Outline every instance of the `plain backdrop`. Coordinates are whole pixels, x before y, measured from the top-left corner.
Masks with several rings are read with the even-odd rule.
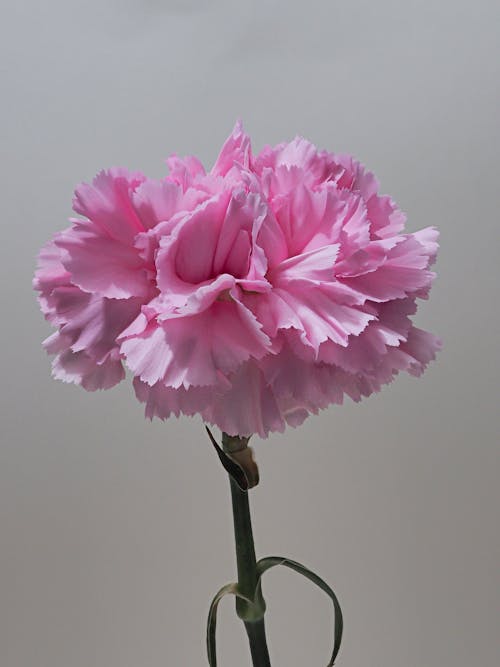
[[[49,236],[67,225],[73,187],[106,166],[123,165],[157,177],[165,173],[164,158],[171,152],[199,155],[208,167],[239,116],[252,137],[255,149],[302,134],[323,148],[351,152],[370,167],[408,215],[408,230],[436,224],[442,232],[437,283],[415,321],[443,337],[445,349],[420,381],[405,376],[362,404],[331,408],[298,428],[254,443],[263,481],[251,495],[258,554],[286,554],[316,569],[337,591],[345,613],[345,639],[338,667],[496,667],[500,661],[500,578],[498,405],[499,153],[499,5],[492,0],[329,1],[131,0],[4,0],[0,11],[1,125],[1,288],[0,605],[0,665],[10,667],[204,667],[205,618],[212,594],[235,575],[228,484],[198,419],[149,423],[127,382],[108,392],[92,394],[50,379],[50,363],[40,344],[50,331],[39,311],[30,285],[37,251]],[[272,571],[265,577],[268,633],[274,667],[312,667],[326,664],[331,644],[331,611],[326,597],[290,571]],[[230,601],[220,605],[219,667],[251,665],[244,634]]]

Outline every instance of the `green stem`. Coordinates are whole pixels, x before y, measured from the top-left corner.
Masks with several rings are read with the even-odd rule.
[[[245,623],[245,626],[249,640],[252,659],[254,667],[270,667],[270,659],[267,646],[264,621],[264,617],[260,621],[256,621],[252,623]]]
[[[242,490],[231,476],[230,482],[232,502],[239,590],[246,597],[255,602],[251,603],[237,597],[236,605],[237,615],[243,620],[248,637],[254,667],[271,667],[266,638],[264,620],[265,604],[260,591],[260,587],[257,587],[258,577],[249,503],[248,492]],[[230,452],[236,438],[223,435],[223,447],[226,452]]]

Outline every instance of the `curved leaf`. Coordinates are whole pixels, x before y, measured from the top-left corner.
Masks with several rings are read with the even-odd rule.
[[[343,618],[341,608],[336,595],[326,582],[303,565],[290,559],[283,557],[266,557],[257,562],[257,568],[259,579],[258,587],[260,588],[260,579],[265,572],[273,567],[281,565],[289,568],[304,576],[316,585],[328,595],[332,601],[334,609],[334,645],[331,657],[327,667],[332,667],[338,654],[340,648],[343,630]]]
[[[233,595],[242,599],[250,603],[253,603],[250,599],[240,593],[236,583],[230,583],[220,589],[213,599],[209,609],[207,624],[207,638],[206,636],[208,660],[210,667],[217,667],[216,650],[216,631],[217,609],[220,601],[227,595]]]

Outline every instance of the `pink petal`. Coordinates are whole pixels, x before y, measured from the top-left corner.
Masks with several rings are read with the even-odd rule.
[[[116,338],[139,314],[142,303],[140,299],[119,300],[102,298],[98,296],[86,294],[72,286],[65,288],[58,288],[53,296],[58,300],[57,309],[61,319],[65,318],[66,322],[60,326],[60,332],[71,339],[71,348],[74,352],[83,351],[99,362],[116,347]]]
[[[293,328],[297,330],[304,345],[311,347],[317,352],[323,342],[330,340],[341,345],[346,346],[350,335],[358,335],[375,316],[354,307],[338,303],[328,294],[328,285],[316,285],[310,282],[297,280],[285,288],[276,288],[269,294],[256,299],[252,302],[245,300],[248,305],[252,304],[259,320],[263,322],[265,332],[273,338],[278,330]]]
[[[122,299],[132,297],[148,297],[153,291],[144,262],[137,249],[107,236],[100,235],[99,231],[83,221],[81,223],[75,222],[74,226],[56,239],[56,245],[65,251],[61,258],[65,268],[71,275],[71,282],[87,292],[96,293],[103,297]]]
[[[279,264],[289,256],[286,238],[281,227],[276,219],[272,210],[268,209],[266,215],[259,229],[255,238],[255,244],[263,251],[265,258],[265,265],[271,269]]]
[[[267,208],[259,196],[254,193],[247,193],[241,190],[233,193],[220,227],[216,248],[213,256],[212,269],[214,275],[228,273],[237,278],[242,278],[248,275],[250,268],[250,262],[252,254],[254,227],[256,235],[266,215]],[[260,266],[260,272],[263,278],[267,266]]]
[[[266,146],[255,159],[255,171],[262,175],[266,168],[271,168],[278,170],[282,165],[289,168],[298,167],[307,175],[307,180],[310,185],[317,185],[324,182],[337,180],[344,171],[343,167],[339,165],[334,155],[326,151],[318,151],[314,145],[302,137],[296,137],[292,142],[280,144],[274,147]]]
[[[406,219],[405,215],[397,206],[390,196],[384,196],[374,195],[366,201],[368,216],[371,223],[371,231],[373,235],[379,238],[389,238],[399,233],[403,230]]]
[[[356,401],[360,400],[361,396],[370,394],[370,388],[364,378],[347,373],[335,365],[306,361],[296,356],[289,346],[285,345],[277,356],[268,355],[258,363],[262,369],[266,380],[270,385],[277,400],[282,413],[293,422],[297,420],[300,424],[308,414],[314,414],[332,404],[342,404],[346,394]]]
[[[125,376],[121,360],[111,357],[99,365],[84,352],[82,351],[74,353],[70,349],[55,358],[53,364],[53,374],[54,378],[70,383],[80,385],[88,391],[94,391],[98,389],[108,389],[119,383]]]
[[[161,380],[167,386],[175,387],[197,385],[201,386],[221,384],[221,375],[233,371],[246,360],[263,356],[269,347],[269,340],[252,314],[242,304],[232,301],[215,301],[210,308],[196,315],[166,319],[159,323],[152,322],[145,325],[142,333],[137,333],[127,338],[130,332],[124,332],[121,348],[130,369],[150,386]]]
[[[216,393],[211,404],[202,413],[204,420],[219,427],[223,431],[231,435],[249,436],[255,432],[262,437],[266,437],[270,431],[284,431],[285,422],[270,386],[266,382],[262,373],[254,363],[246,363],[234,375],[230,376],[231,387],[223,393]]]
[[[184,158],[179,158],[176,154],[172,154],[167,160],[167,164],[170,172],[169,179],[175,182],[183,187],[185,191],[200,179],[205,176],[205,170],[201,162],[194,156],[187,156]]]
[[[318,356],[319,360],[339,366],[349,373],[370,372],[376,369],[384,356],[388,353],[391,347],[398,347],[402,342],[406,341],[411,325],[410,315],[414,314],[417,308],[413,299],[401,299],[377,305],[373,312],[376,313],[376,319],[370,322],[364,331],[358,335],[350,338],[347,346],[341,346],[328,341],[322,344]]]
[[[364,204],[360,198],[344,192],[338,192],[332,184],[313,190],[301,183],[293,188],[291,192],[273,198],[271,205],[282,230],[287,243],[289,257],[330,244],[341,244],[341,257],[353,252],[370,241],[370,226]]]
[[[351,278],[343,277],[342,282],[360,293],[365,294],[367,299],[375,301],[386,301],[403,298],[429,288],[434,277],[433,273],[427,270],[430,261],[429,248],[420,243],[412,234],[400,238],[399,242],[387,252],[386,259],[376,270],[372,270],[368,273]]]
[[[146,230],[153,228],[161,222],[170,220],[178,210],[183,208],[184,193],[181,187],[176,183],[163,179],[165,180],[146,180],[136,189],[132,196],[133,205],[140,219],[143,226]]]
[[[145,230],[132,202],[132,196],[137,187],[146,179],[141,173],[130,173],[127,169],[117,168],[99,172],[91,184],[83,183],[76,189],[73,202],[73,207],[75,211],[89,219],[100,229],[102,234],[125,244],[132,244],[137,233]]]
[[[360,193],[365,202],[378,192],[379,184],[373,173],[365,169],[364,165],[354,159],[351,155],[345,154],[335,154],[336,161],[342,166],[344,170],[342,175],[338,182],[339,186],[354,192]]]
[[[182,387],[174,389],[159,382],[151,386],[135,377],[133,383],[136,395],[139,401],[145,404],[145,416],[151,419],[155,417],[166,419],[173,415],[177,417],[181,414],[189,416],[203,412],[211,403],[213,399],[213,387],[190,387],[186,389]]]
[[[122,300],[110,300],[97,295],[84,292],[70,282],[70,276],[61,262],[61,258],[66,253],[56,244],[65,233],[56,237],[42,249],[39,258],[39,264],[34,283],[36,288],[41,290],[40,300],[47,318],[59,329],[43,343],[48,353],[58,355],[53,363],[54,375],[67,382],[74,382],[89,390],[111,387],[122,379],[124,375],[116,343],[116,336],[132,322],[140,311],[142,301],[138,299]]]
[[[251,148],[249,136],[244,131],[240,120],[235,126],[231,134],[225,142],[219,155],[210,173],[215,176],[225,176],[233,167],[235,163],[247,169],[251,160]]]
[[[397,244],[402,242],[404,239],[400,237],[394,237],[393,239],[370,241],[367,245],[356,250],[351,248],[353,254],[349,254],[344,245],[342,247],[341,256],[335,267],[335,274],[338,279],[350,278],[354,278],[372,273],[384,265],[390,252]],[[355,281],[350,283],[356,285]]]
[[[348,155],[336,155],[336,160],[344,168],[344,172],[338,181],[339,186],[360,194],[366,205],[369,219],[371,224],[371,230],[373,238],[388,238],[402,232],[405,222],[405,216],[398,208],[394,201],[389,196],[382,196],[378,194],[379,184],[373,173],[367,171],[363,165]]]
[[[253,237],[259,232],[254,231],[265,218],[266,210],[258,195],[252,194],[245,195],[240,190],[230,195],[224,192],[204,203],[181,221],[170,235],[160,239],[160,248],[156,256],[157,282],[162,294],[158,300],[159,306],[158,312],[175,310],[179,314],[193,314],[207,307],[223,292],[229,290],[238,282],[245,290],[264,291],[270,287],[264,276],[267,266],[266,259],[261,250],[255,246]]]
[[[270,279],[275,286],[286,285],[291,281],[300,279],[318,282],[332,282],[334,279],[334,272],[335,262],[339,249],[339,244],[332,244],[308,251],[285,260],[270,273]]]
[[[33,288],[40,292],[38,299],[41,309],[46,318],[54,324],[58,324],[56,307],[52,299],[52,293],[55,288],[69,283],[70,275],[61,262],[62,250],[57,246],[55,241],[60,235],[56,234],[53,239],[47,242],[41,249],[37,258],[37,267],[33,281]]]
[[[411,361],[408,370],[410,374],[417,376],[421,375],[429,363],[435,359],[437,353],[442,347],[442,342],[439,338],[428,332],[422,330],[416,327],[412,327],[409,332],[407,341],[401,344],[400,349],[411,357]]]
[[[324,190],[317,193],[311,191],[302,184],[297,184],[291,192],[274,199],[273,204],[276,217],[283,231],[287,244],[289,257],[301,253],[304,247],[313,235],[314,230],[318,227],[318,222],[322,219],[326,209],[326,202],[327,194]]]
[[[200,205],[196,210],[186,215],[184,220],[169,237],[162,238],[156,262],[158,275],[157,282],[161,291],[166,292],[186,289],[183,285],[195,285],[214,277],[213,267],[214,257],[219,239],[221,225],[229,203],[229,193],[223,192]]]

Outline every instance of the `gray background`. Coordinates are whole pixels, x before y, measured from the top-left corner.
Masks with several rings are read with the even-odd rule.
[[[496,1],[267,2],[124,0],[17,0],[1,7],[2,259],[0,510],[0,664],[4,667],[193,667],[205,665],[204,626],[209,599],[234,573],[228,487],[198,419],[149,424],[126,382],[110,392],[94,394],[53,381],[40,342],[50,331],[39,312],[30,286],[36,250],[52,233],[67,225],[73,186],[105,166],[125,165],[159,177],[168,152],[196,153],[209,165],[237,117],[241,116],[256,148],[301,134],[325,148],[353,153],[371,168],[408,214],[410,231],[434,223],[443,231],[438,278],[430,301],[422,306],[417,323],[442,335],[446,347],[421,381],[405,377],[362,404],[330,409],[298,429],[254,443],[263,480],[252,496],[258,553],[289,554],[320,572],[338,591],[346,616],[345,642],[338,665],[344,667],[496,667],[499,663],[499,562],[498,337],[498,154],[499,10]],[[328,600],[291,572],[267,574],[268,628],[274,667],[306,667],[325,664],[330,645]],[[245,637],[228,601],[220,607],[220,667],[250,665]]]

